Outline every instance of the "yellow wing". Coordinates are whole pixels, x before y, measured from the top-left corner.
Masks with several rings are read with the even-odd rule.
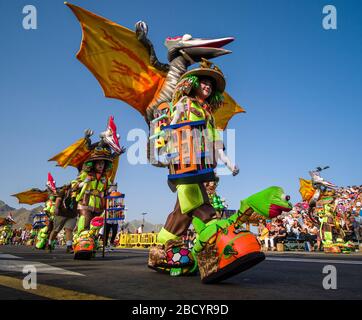
[[[166,76],[166,74],[151,66],[149,62],[149,54],[144,46],[137,40],[136,33],[128,29],[113,22],[72,4],[65,3],[73,12],[81,24],[82,30],[82,39],[81,46],[77,54],[77,58],[89,69],[99,82],[103,90],[106,97],[119,99],[127,103],[136,109],[143,115],[145,115],[146,109],[153,98],[161,88]]]
[[[87,144],[87,140],[85,138],[81,138],[73,144],[62,151],[47,161],[57,161],[58,165],[64,168],[71,166],[75,167],[79,169],[87,158],[88,158],[91,152],[88,148]]]
[[[13,196],[17,198],[20,204],[27,204],[32,205],[34,204],[46,202],[48,198],[48,193],[47,191],[43,191],[39,189],[34,188],[23,192],[12,195]]]
[[[223,130],[227,127],[228,123],[232,117],[236,114],[240,113],[244,113],[246,112],[230,95],[225,92],[224,95],[224,101],[223,106],[216,110],[214,114],[215,123],[217,129],[221,129]]]
[[[313,196],[316,190],[315,189],[312,185],[312,184],[311,180],[307,180],[300,178],[299,177],[300,185],[299,191],[302,197],[303,201],[308,201],[308,203]]]

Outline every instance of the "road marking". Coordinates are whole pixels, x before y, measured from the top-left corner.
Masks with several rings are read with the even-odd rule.
[[[21,258],[10,254],[4,254],[0,253],[0,259],[19,259]]]
[[[26,266],[31,265],[35,267],[37,271],[37,273],[54,274],[62,275],[81,276],[86,276],[80,273],[71,271],[56,267],[46,264],[34,261],[28,261],[8,260],[4,260],[0,259],[0,271],[18,272],[22,273],[23,271],[24,266]]]
[[[37,289],[31,289],[27,290],[23,288],[23,284],[21,279],[19,279],[7,276],[0,276],[0,285],[3,286],[39,296],[50,299],[59,300],[113,300],[113,299],[106,297],[74,291],[52,286],[41,284],[37,284]]]
[[[281,258],[267,257],[266,260],[269,261],[276,261],[293,262],[297,262],[316,263],[335,264],[347,264],[358,265],[362,265],[362,261],[346,260],[338,260],[318,259],[309,259],[289,258]]]

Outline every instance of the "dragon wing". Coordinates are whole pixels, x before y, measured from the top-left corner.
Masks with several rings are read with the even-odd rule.
[[[246,112],[228,93],[224,92],[224,99],[223,106],[216,110],[214,114],[215,124],[217,129],[219,129],[223,130],[227,127],[228,123],[233,116],[239,113],[244,113]]]
[[[35,188],[34,188],[23,192],[12,195],[13,196],[17,198],[20,204],[25,204],[32,205],[34,204],[46,202],[49,196],[47,191],[46,190],[42,190]]]
[[[135,32],[128,29],[113,22],[72,4],[65,3],[73,12],[81,24],[82,30],[82,42],[77,57],[92,73],[96,77],[102,88],[106,97],[115,98],[124,101],[140,112],[144,117],[147,107],[160,89],[165,81],[166,73],[158,70],[149,64],[150,56],[146,49],[138,40]]]
[[[89,150],[88,145],[87,139],[81,138],[73,144],[68,147],[47,161],[57,161],[58,165],[64,168],[68,166],[72,166],[80,169],[85,160],[90,156],[91,150]]]

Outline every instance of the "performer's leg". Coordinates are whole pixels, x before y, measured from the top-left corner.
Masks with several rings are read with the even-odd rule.
[[[108,244],[109,234],[111,230],[112,225],[108,223],[106,223],[104,227],[105,237],[105,244],[103,245],[107,246]]]
[[[170,240],[176,240],[180,238],[184,233],[186,233],[193,219],[187,214],[182,214],[178,198],[173,211],[169,215],[164,226],[158,235],[158,243],[164,244]]]
[[[112,244],[113,245],[116,238],[117,233],[118,229],[118,224],[113,224],[112,227],[112,234],[110,244]]]
[[[90,226],[90,223],[93,216],[90,210],[82,209],[79,210],[80,216],[78,222],[78,234],[83,231],[85,230],[89,230]]]

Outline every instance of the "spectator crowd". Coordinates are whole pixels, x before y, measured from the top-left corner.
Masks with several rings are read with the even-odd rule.
[[[321,251],[322,245],[320,230],[320,224],[309,217],[308,212],[309,204],[305,202],[301,202],[296,204],[290,212],[271,220],[263,221],[259,220],[258,231],[258,238],[263,243],[265,250],[270,250],[275,251],[277,243],[285,243],[292,241],[303,243],[306,251]],[[331,226],[333,234],[337,236],[343,236],[343,241],[348,241],[359,242],[362,236],[362,186],[350,186],[339,188],[335,191],[334,200],[332,204],[332,211],[334,214],[334,222]]]

